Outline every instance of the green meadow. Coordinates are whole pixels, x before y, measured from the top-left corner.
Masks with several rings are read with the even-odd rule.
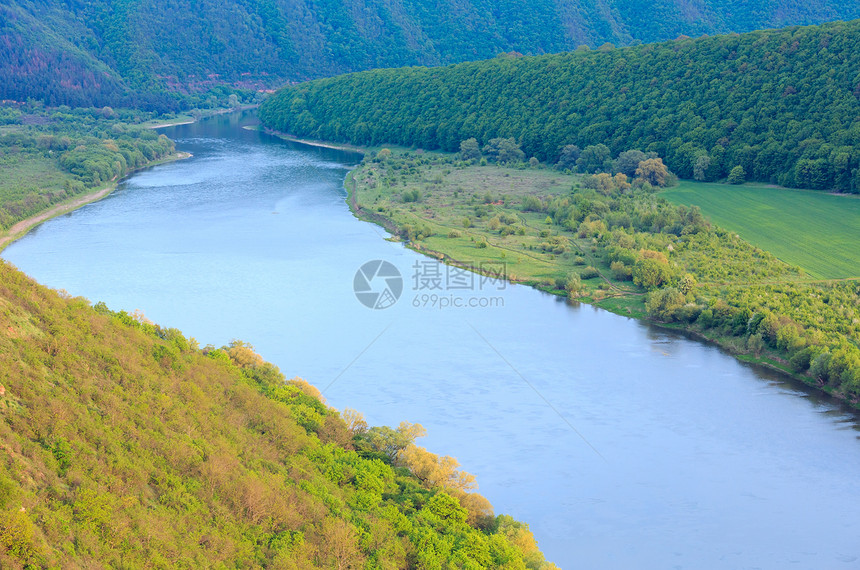
[[[546,169],[519,169],[491,164],[453,167],[451,154],[427,153],[406,158],[410,154],[395,150],[393,159],[382,162],[368,162],[351,173],[347,181],[364,213],[380,214],[397,227],[401,234],[407,234],[412,248],[456,264],[478,269],[485,264],[504,264],[507,278],[513,281],[530,284],[545,290],[564,293],[559,284],[573,274],[581,276],[584,300],[596,301],[637,291],[632,283],[613,279],[609,265],[590,238],[580,238],[573,232],[547,220],[547,213],[521,211],[521,200],[526,196],[550,198],[567,196],[581,177]],[[546,246],[547,240],[563,236],[564,251],[552,251]],[[625,314],[632,312],[626,308],[616,310]]]
[[[74,178],[70,174],[61,170],[56,159],[32,153],[8,152],[8,149],[0,148],[0,231],[8,229],[16,222],[28,216],[33,215],[49,207],[58,201],[58,196],[65,196],[64,183]]]
[[[829,279],[834,278],[860,277],[860,201],[857,197],[749,184],[740,186],[682,181],[679,185],[662,192],[661,196],[676,204],[699,206],[707,218],[717,225],[738,234],[745,240],[772,253],[787,263],[801,267],[812,277]]]

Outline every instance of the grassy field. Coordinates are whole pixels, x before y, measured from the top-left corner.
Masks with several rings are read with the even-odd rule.
[[[4,152],[0,147],[0,230],[6,229],[19,220],[50,206],[53,201],[52,196],[64,194],[63,186],[65,181],[74,179],[70,174],[61,170],[56,160],[39,155]]]
[[[820,192],[778,188],[750,184],[741,186],[683,181],[677,186],[660,194],[672,203],[699,206],[707,218],[716,224],[738,234],[747,241],[772,253],[787,263],[801,267],[813,278],[836,278],[860,277],[860,199],[852,196],[841,196]]]
[[[610,310],[628,315],[635,313],[628,305],[641,305],[641,295],[628,296],[638,290],[632,283],[614,279],[605,258],[590,239],[579,239],[576,234],[546,220],[546,213],[523,212],[519,205],[525,195],[547,197],[568,195],[574,183],[581,178],[577,175],[566,175],[553,170],[508,168],[495,165],[458,167],[447,164],[433,164],[428,161],[416,169],[407,167],[391,170],[370,164],[353,172],[348,184],[354,180],[358,205],[366,212],[383,215],[399,227],[412,226],[420,233],[431,234],[411,242],[415,249],[460,265],[480,269],[483,264],[503,264],[509,279],[559,293],[557,282],[574,274],[582,276],[582,300],[599,303],[614,300]],[[542,245],[554,238],[562,238],[567,245],[563,253],[550,252]],[[404,202],[402,196],[417,191],[421,198],[415,202]],[[497,227],[493,227],[493,217],[505,220]],[[509,227],[510,235],[501,234],[499,229]]]
[[[23,196],[31,189],[62,189],[64,181],[71,176],[62,170],[55,159],[23,154],[8,154],[0,152],[0,192],[0,198],[3,202]]]

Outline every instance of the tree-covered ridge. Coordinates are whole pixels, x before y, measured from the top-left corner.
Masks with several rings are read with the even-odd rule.
[[[474,481],[450,458],[436,456],[413,444],[422,428],[404,423],[398,429],[367,427],[358,413],[327,408],[316,389],[300,379],[289,380],[240,341],[221,348],[200,347],[178,331],[151,324],[141,315],[118,312],[49,290],[3,263],[0,267],[0,518],[0,568],[111,567],[136,568],[475,568],[546,569],[555,567],[545,562],[526,526],[503,515],[495,517],[487,501],[471,491]]]
[[[480,145],[499,137],[514,137],[527,155],[556,164],[565,146],[607,145],[613,154],[630,149],[656,152],[679,177],[706,180],[724,179],[734,171],[733,181],[747,179],[792,186],[860,193],[860,49],[860,21],[697,39],[687,39],[620,49],[579,50],[564,54],[532,57],[507,57],[440,68],[412,68],[370,71],[315,81],[283,89],[263,105],[259,114],[268,127],[300,136],[365,144],[391,143],[456,151],[462,141],[474,137]]]
[[[860,5],[832,0],[740,3],[734,0],[652,0],[529,0],[364,0],[180,0],[169,3],[146,0],[79,1],[13,0],[0,6],[0,99],[26,100],[29,96],[55,104],[94,106],[127,104],[147,108],[169,108],[174,103],[164,90],[186,91],[221,82],[251,85],[271,85],[365,69],[411,65],[436,65],[490,58],[500,53],[514,51],[527,54],[555,53],[586,45],[596,47],[607,42],[620,46],[671,39],[683,34],[694,36],[821,22],[860,17]]]

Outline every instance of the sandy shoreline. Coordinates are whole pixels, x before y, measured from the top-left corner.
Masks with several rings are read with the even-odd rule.
[[[259,128],[256,126],[246,126],[242,128],[249,130],[260,130],[265,133],[269,134],[288,141],[311,146],[336,150],[355,152],[363,154],[367,154],[367,149],[361,147],[343,144],[339,144],[309,139],[302,139],[288,134],[263,127]]]
[[[148,128],[152,129],[157,129],[175,126],[182,125],[192,124],[197,121],[193,119],[185,121],[170,123],[164,123],[153,125]]]
[[[167,122],[149,126],[150,129],[157,129],[175,126],[192,124],[197,122],[200,120],[215,116],[233,113],[246,111],[258,108],[260,104],[250,104],[246,105],[241,105],[235,108],[211,110],[200,114],[199,118],[192,118],[187,120],[176,122]]]
[[[18,222],[14,225],[0,237],[0,251],[16,240],[26,235],[31,229],[48,220],[75,210],[85,205],[96,201],[111,193],[117,186],[122,179],[112,181],[109,186],[91,193],[81,196],[69,202],[58,204],[40,213]],[[159,160],[129,172],[126,176],[143,169],[160,164],[188,158],[193,155],[186,152],[178,152],[165,159]]]

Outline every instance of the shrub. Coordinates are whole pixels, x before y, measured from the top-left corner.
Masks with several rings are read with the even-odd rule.
[[[679,291],[672,287],[669,287],[649,293],[646,300],[646,308],[650,316],[666,321],[675,320],[675,312],[684,306],[685,299],[684,295]]]
[[[567,278],[564,287],[568,294],[568,297],[572,299],[580,296],[584,290],[584,286],[581,282],[580,276],[575,273],[570,273]]]
[[[744,168],[739,165],[733,168],[730,172],[728,176],[727,182],[730,184],[743,184],[746,180],[746,174]]]
[[[613,261],[610,266],[611,271],[612,271],[615,278],[619,280],[628,280],[632,279],[632,268],[626,265],[620,261]]]
[[[402,198],[403,202],[408,203],[417,202],[421,202],[422,198],[422,192],[418,189],[414,189],[402,192]]]

